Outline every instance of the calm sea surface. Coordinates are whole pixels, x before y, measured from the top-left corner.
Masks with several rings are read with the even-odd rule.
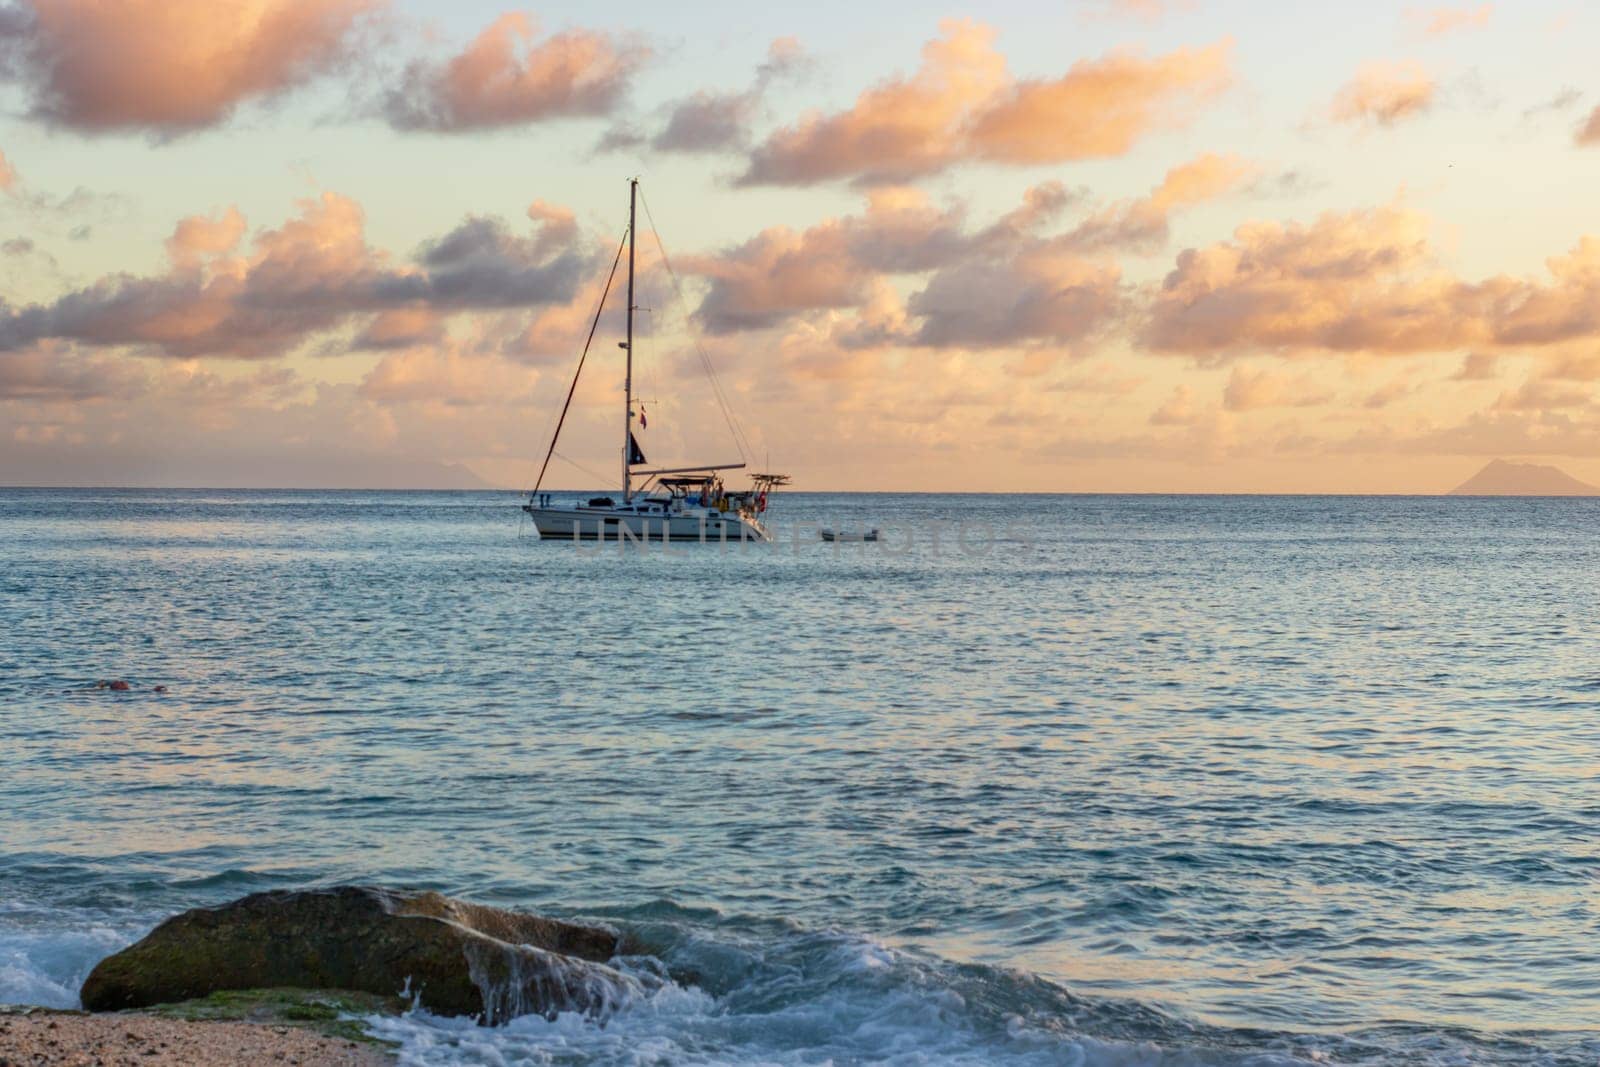
[[[71,1005],[90,966],[175,910],[274,887],[358,881],[433,888],[479,900],[601,918],[639,933],[671,972],[698,976],[626,1006],[610,1021],[525,1019],[494,1032],[421,1016],[378,1024],[412,1063],[647,1064],[1596,1064],[1600,1040],[1600,500],[792,495],[777,498],[778,543],[765,549],[596,552],[534,539],[509,494],[0,490],[0,1001]],[[878,546],[820,544],[816,524],[884,528]],[[128,678],[132,692],[94,691],[99,678]]]

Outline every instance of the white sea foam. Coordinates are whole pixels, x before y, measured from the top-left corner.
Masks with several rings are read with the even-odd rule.
[[[98,924],[67,930],[0,926],[0,1003],[34,1005],[56,1008],[76,1008],[79,1002],[78,991],[89,972],[99,960],[133,940],[125,930]]]
[[[894,955],[880,946],[862,943],[851,961],[837,971],[831,988],[818,996],[782,997],[781,986],[806,984],[778,969],[752,979],[769,990],[744,989],[735,997],[717,997],[701,989],[669,983],[635,999],[603,1019],[567,1012],[552,1018],[525,1015],[502,1027],[481,1027],[466,1019],[437,1017],[419,1010],[400,1017],[371,1016],[364,1021],[375,1036],[398,1043],[402,1067],[565,1067],[606,1064],[622,1067],[729,1067],[869,1064],[887,1067],[1194,1067],[1216,1064],[1281,1067],[1315,1062],[1275,1053],[1168,1047],[1155,1042],[1116,1042],[1048,1031],[1014,1016],[987,1026],[955,989],[912,989],[893,983],[848,980],[850,970],[874,972],[895,969]]]

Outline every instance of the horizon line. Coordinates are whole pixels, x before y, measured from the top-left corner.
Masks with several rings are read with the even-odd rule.
[[[1100,490],[1074,489],[1050,490],[975,490],[825,489],[787,490],[781,495],[848,495],[855,496],[888,495],[945,496],[1082,496],[1285,497],[1418,498],[1451,497],[1467,498],[1600,499],[1600,493],[1548,493],[1492,492],[1464,493],[1454,490],[1418,490],[1408,491],[1340,490],[1319,492],[1254,490]],[[115,492],[150,491],[262,493],[297,492],[320,493],[435,493],[528,495],[531,490],[506,488],[327,486],[121,485],[87,484],[46,485],[0,484],[0,492],[23,491],[100,491]],[[619,491],[614,489],[554,489],[548,493],[605,493]]]

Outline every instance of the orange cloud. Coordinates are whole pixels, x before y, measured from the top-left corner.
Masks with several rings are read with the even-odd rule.
[[[174,266],[168,274],[142,277],[114,274],[48,303],[17,308],[0,301],[0,352],[18,350],[51,338],[99,346],[133,346],[180,358],[208,355],[242,358],[269,358],[286,354],[316,334],[342,326],[352,317],[405,309],[447,314],[463,310],[495,310],[567,302],[595,262],[590,250],[544,242],[542,231],[523,237],[498,218],[469,217],[449,233],[423,244],[412,263],[394,267],[387,256],[366,243],[362,208],[348,198],[328,193],[301,203],[301,214],[276,229],[258,232],[248,255],[229,255],[241,237],[245,221],[235,212],[182,220],[167,244]],[[379,346],[425,331],[418,316],[369,323],[364,343]],[[544,208],[562,233],[559,209]]]
[[[1554,284],[1542,285],[1497,278],[1488,284],[1495,290],[1494,339],[1506,345],[1547,345],[1576,340],[1593,340],[1600,336],[1600,237],[1584,236],[1569,254],[1548,259],[1546,265]]]
[[[1201,416],[1195,405],[1193,390],[1185,385],[1179,385],[1174,390],[1170,397],[1151,414],[1148,420],[1152,426],[1179,426],[1190,425],[1198,421]]]
[[[513,12],[499,16],[464,50],[443,64],[416,62],[408,68],[401,85],[388,94],[383,113],[396,128],[452,132],[524,124],[553,118],[609,114],[624,94],[633,75],[648,56],[647,49],[605,34],[582,30],[565,31],[537,42],[535,22],[525,13]]]
[[[180,220],[166,245],[169,257],[177,267],[196,267],[206,258],[232,251],[243,236],[246,226],[245,218],[236,207],[230,207],[218,217],[194,216]]]
[[[1167,240],[1170,215],[1172,211],[1204,202],[1234,190],[1258,170],[1254,165],[1237,156],[1208,153],[1169,171],[1159,186],[1146,196],[1106,208],[1078,225],[1064,240],[1080,248],[1125,248],[1148,251],[1160,248]]]
[[[1427,242],[1427,221],[1418,214],[1395,207],[1341,214],[1326,214],[1310,225],[1252,222],[1237,228],[1233,240],[1183,252],[1153,301],[1145,339],[1156,350],[1216,356],[1261,349],[1312,348],[1341,351],[1417,352],[1442,350],[1487,340],[1485,326],[1473,311],[1456,306],[1471,295],[1433,261]]]
[[[350,37],[364,17],[378,10],[384,0],[238,0],[226,4],[209,0],[30,0],[12,40],[20,75],[30,91],[34,115],[52,123],[87,131],[140,128],[173,135],[220,123],[242,102],[277,95],[335,67],[347,55]]]
[[[1126,304],[1121,272],[1107,253],[1125,250],[1150,251],[1165,243],[1170,212],[1236,189],[1255,169],[1239,157],[1207,154],[1172,169],[1147,196],[1104,208],[1063,232],[1045,236],[1037,231],[1067,208],[1075,196],[1055,181],[1029,188],[1020,206],[985,228],[967,228],[961,209],[936,209],[922,192],[902,187],[877,187],[869,194],[866,213],[827,220],[802,232],[778,227],[716,255],[689,258],[685,265],[711,282],[696,316],[714,334],[770,328],[790,319],[815,313],[855,311],[853,318],[832,323],[832,340],[841,347],[910,346],[971,348],[1076,344],[1093,336],[1116,319]],[[903,304],[887,300],[889,276],[926,275]]]
[[[973,21],[942,22],[940,37],[924,45],[922,65],[911,77],[898,77],[862,93],[850,109],[829,115],[815,115],[770,134],[752,153],[741,184],[806,184],[842,178],[873,182],[899,181],[936,172],[962,160],[978,160],[1022,164],[1123,155],[1139,137],[1164,124],[1181,122],[1197,102],[1215,94],[1229,81],[1227,45],[1179,51],[1149,59],[1128,52],[1076,64],[1061,79],[1016,81],[1007,72],[1004,57],[993,48],[994,31]]]
[[[1150,59],[1131,53],[1118,53],[1098,60],[1078,62],[1061,79],[1020,81],[972,117],[969,141],[981,158],[1010,163],[1046,163],[1123,155],[1145,134],[1161,126],[1182,124],[1199,103],[1215,96],[1230,85],[1229,45],[1221,44],[1202,49],[1182,49]]]
[[[1425,10],[1411,11],[1411,16],[1425,34],[1432,36],[1438,36],[1465,29],[1481,28],[1489,22],[1495,6],[1491,3],[1483,3],[1473,7],[1442,7]]]
[[[768,229],[741,245],[714,256],[690,257],[684,265],[712,282],[697,314],[701,322],[713,333],[765,328],[803,311],[853,307],[865,301],[876,274],[926,271],[955,255],[970,239],[961,229],[959,216],[933,208],[922,194],[906,189],[884,189],[873,192],[864,216],[828,220],[800,233],[783,227]]]
[[[1436,83],[1418,63],[1408,62],[1391,64],[1375,63],[1364,65],[1352,80],[1340,89],[1332,104],[1330,114],[1335,121],[1391,126],[1400,121],[1420,114],[1431,108],[1437,89]]]
[[[1582,237],[1570,253],[1549,259],[1544,281],[1498,275],[1476,283],[1462,281],[1441,267],[1427,242],[1427,220],[1416,212],[1393,207],[1323,216],[1308,225],[1252,221],[1237,228],[1232,240],[1182,252],[1149,306],[1144,340],[1155,350],[1216,359],[1259,350],[1309,350],[1403,354],[1473,349],[1490,354],[1536,347],[1547,348],[1600,340],[1600,237]]]
[[[11,192],[16,186],[19,180],[16,170],[6,157],[3,152],[0,152],[0,192]]]

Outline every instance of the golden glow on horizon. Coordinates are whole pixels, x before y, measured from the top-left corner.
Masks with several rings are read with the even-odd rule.
[[[717,364],[762,458],[797,475],[797,489],[1441,492],[1497,456],[1535,459],[1600,482],[1600,207],[1563,193],[1600,178],[1595,101],[1564,87],[1565,53],[1551,52],[1550,74],[1493,50],[1496,33],[1564,42],[1580,35],[1542,10],[1459,4],[1374,19],[1367,39],[1329,38],[1292,71],[1274,61],[1287,21],[1229,25],[1200,4],[1117,3],[1062,23],[1082,45],[1045,59],[1016,11],[899,30],[893,50],[815,51],[827,28],[801,17],[720,63],[746,86],[730,89],[677,56],[645,13],[626,32],[483,7],[445,29],[379,0],[252,0],[249,18],[223,20],[199,0],[121,5],[32,0],[10,118],[0,124],[0,217],[8,223],[0,329],[0,483],[437,484],[455,464],[508,488],[528,481],[574,364],[622,226],[620,173],[642,170],[692,306],[678,307],[648,232],[641,233],[641,363],[651,458],[717,459],[731,447],[701,382],[689,326]],[[609,312],[571,416],[557,487],[591,487],[612,465],[620,384]],[[205,200],[165,216],[137,206],[174,195],[142,169],[172,158],[213,169]],[[229,163],[291,137],[308,144],[305,168],[293,173]]]

